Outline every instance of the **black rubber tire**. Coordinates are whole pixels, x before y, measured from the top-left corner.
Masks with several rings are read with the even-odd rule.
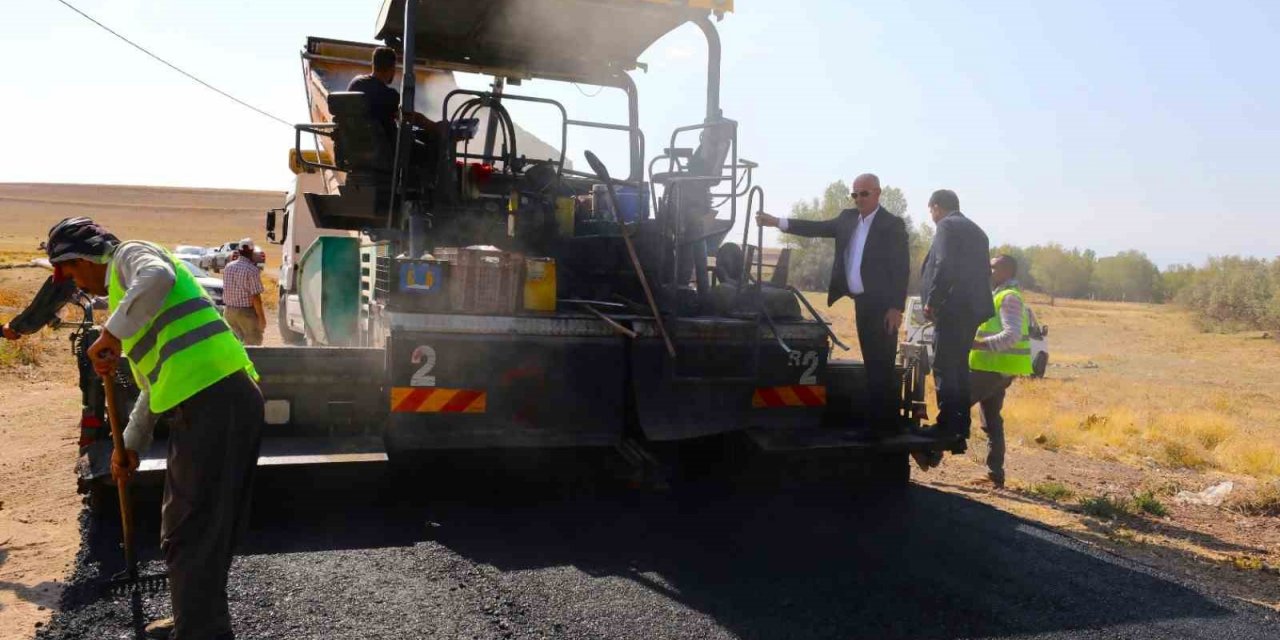
[[[1033,370],[1032,377],[1039,378],[1044,378],[1049,359],[1049,355],[1043,351],[1035,359],[1032,366]]]
[[[286,293],[282,286],[279,290],[277,316],[278,327],[283,343],[290,346],[302,346],[306,344],[306,340],[305,335],[295,332],[288,328],[287,320],[286,297]]]

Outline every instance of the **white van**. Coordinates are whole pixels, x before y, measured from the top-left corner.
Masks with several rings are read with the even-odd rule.
[[[931,368],[934,355],[933,332],[933,324],[924,318],[920,296],[910,296],[907,301],[906,311],[904,315],[905,344],[923,344],[927,349]],[[1047,341],[1048,327],[1039,324],[1030,305],[1025,305],[1029,316],[1033,377],[1044,377],[1048,365],[1049,357]],[[900,346],[899,355],[900,361],[902,350]]]

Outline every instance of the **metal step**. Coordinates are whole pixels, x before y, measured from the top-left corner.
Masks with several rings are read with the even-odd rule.
[[[258,466],[275,466],[386,462],[387,456],[382,438],[377,436],[351,436],[327,438],[264,438],[260,447]],[[167,440],[156,440],[140,461],[139,472],[143,474],[165,471],[167,465]]]

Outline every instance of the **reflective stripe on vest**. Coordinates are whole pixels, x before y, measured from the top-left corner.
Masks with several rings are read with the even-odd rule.
[[[1001,305],[1006,297],[1015,296],[1022,304],[1020,335],[1019,341],[1011,348],[1001,351],[972,349],[969,355],[969,365],[972,370],[993,372],[1013,376],[1033,374],[1029,328],[1029,316],[1023,297],[1018,289],[1010,287],[999,290],[995,295],[994,303],[997,313],[978,328],[977,336],[986,337],[1000,334],[1003,329],[1000,314]]]
[[[258,376],[241,343],[237,340],[205,291],[190,272],[161,247],[145,243],[166,257],[174,272],[174,283],[157,314],[132,336],[121,339],[123,351],[130,362],[134,376],[140,386],[149,390],[149,408],[154,413],[165,412],[231,374],[243,370],[256,380]],[[125,287],[114,259],[109,268],[108,307],[114,314],[125,294]]]

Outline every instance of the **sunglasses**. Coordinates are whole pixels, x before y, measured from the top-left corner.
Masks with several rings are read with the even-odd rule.
[[[854,198],[863,197],[868,197],[871,195],[871,191],[867,190],[863,190],[861,191],[852,191],[850,195]]]

